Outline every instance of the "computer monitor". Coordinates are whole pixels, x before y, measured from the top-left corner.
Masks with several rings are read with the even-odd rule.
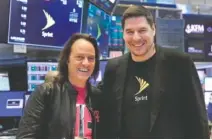
[[[195,40],[196,39],[204,39],[204,25],[207,18],[207,17],[203,15],[185,14],[184,13],[183,18],[185,22],[184,30],[185,32],[185,38],[191,38]]]
[[[96,79],[97,80],[91,79],[90,80],[91,85],[92,85],[96,86],[101,80],[102,82],[102,79],[104,75],[105,69],[107,62],[107,60],[104,60],[100,61],[100,68],[98,76]]]
[[[206,107],[207,109],[209,102],[212,102],[212,92],[205,92],[204,94],[204,98]]]
[[[86,31],[85,32],[91,35],[95,38],[96,38],[100,53],[100,59],[106,59],[108,56],[108,51],[109,35],[110,17],[109,15],[102,10],[97,7],[94,5],[90,3],[89,5],[88,12],[87,23],[86,27]]]
[[[57,62],[45,61],[40,61],[42,62],[36,61],[38,62],[34,61],[28,61],[27,64],[27,73],[28,81],[27,79],[28,87],[28,91],[34,91],[38,84],[39,85],[43,83],[44,83],[45,78],[45,74],[46,75],[48,71],[57,71],[57,67],[58,63]]]
[[[205,84],[204,82],[205,87],[205,91],[208,92],[212,92],[212,77],[205,77]]]
[[[205,43],[203,39],[198,39],[188,38],[190,39],[186,39],[185,42],[185,52],[189,54],[193,60],[197,62],[201,62],[205,61],[205,47],[204,49]]]
[[[10,86],[8,72],[0,72],[0,91],[10,91]]]
[[[109,48],[114,49],[123,49],[124,51],[124,45],[125,47],[123,37],[123,31],[121,21],[121,16],[111,16],[110,30],[108,31],[110,31],[109,40]]]
[[[0,117],[17,117],[22,116],[23,113],[24,99],[25,92],[21,91],[3,91],[1,92],[0,93]]]
[[[118,0],[90,0],[90,2],[91,2],[97,6],[101,9],[108,13],[108,14],[112,14],[115,7],[118,2]]]
[[[83,5],[83,0],[11,0],[10,9],[10,15],[8,37],[8,43],[13,44],[21,44],[34,45],[46,47],[53,47],[62,48],[70,36],[75,33],[81,32],[82,15],[83,15],[82,9]]]
[[[204,83],[205,75],[205,74],[204,70],[197,70],[198,75],[201,83],[202,85]]]
[[[123,51],[116,50],[118,51],[114,50],[110,50],[112,51],[109,51],[109,56],[110,60],[112,58],[118,57],[123,55]]]

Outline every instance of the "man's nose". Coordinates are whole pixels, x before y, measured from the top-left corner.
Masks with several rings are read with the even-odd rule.
[[[133,36],[133,40],[136,41],[141,39],[141,35],[137,32],[135,32]]]
[[[83,65],[88,65],[89,63],[88,59],[89,58],[85,57],[82,62]]]

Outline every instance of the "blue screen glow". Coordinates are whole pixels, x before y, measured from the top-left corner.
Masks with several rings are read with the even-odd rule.
[[[3,92],[4,91],[0,92],[0,117],[9,117],[22,116],[23,112],[24,100],[24,96],[25,92],[5,92],[7,91]]]
[[[15,43],[44,46],[51,46],[62,47],[64,44],[72,34],[81,31],[81,20],[82,12],[83,0],[11,0],[10,11],[10,20],[8,38],[8,43]]]

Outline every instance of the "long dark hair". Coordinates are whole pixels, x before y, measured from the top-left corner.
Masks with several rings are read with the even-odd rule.
[[[71,111],[72,106],[70,103],[70,94],[62,94],[54,93],[54,96],[57,96],[57,100],[55,100],[55,103],[52,108],[54,108],[54,112],[52,115],[54,120],[50,127],[53,129],[50,129],[53,138],[60,138],[65,137],[70,138],[74,138],[73,134],[74,118],[71,116],[74,116]],[[95,65],[94,70],[91,76],[95,78],[97,77],[99,69],[99,62],[100,64],[99,57],[99,53],[97,44],[96,40],[92,36],[85,34],[81,34],[77,33],[77,34],[72,35],[66,43],[62,51],[61,52],[59,60],[58,69],[59,73],[55,80],[55,82],[59,82],[60,84],[64,84],[68,79],[68,64],[67,64],[69,57],[70,54],[71,56],[71,48],[75,41],[79,39],[85,39],[85,40],[90,42],[94,47],[95,51]]]
[[[99,57],[99,52],[97,43],[96,39],[91,36],[92,35],[84,34],[83,34],[78,33],[74,34],[69,38],[60,54],[58,68],[59,73],[57,78],[55,79],[61,83],[65,83],[63,82],[68,81],[68,67],[67,63],[70,55],[71,53],[71,48],[74,43],[79,39],[85,39],[85,40],[90,42],[94,47],[95,51],[95,65],[94,70],[91,76],[92,77],[95,79],[97,78],[99,70],[99,62],[100,64]]]

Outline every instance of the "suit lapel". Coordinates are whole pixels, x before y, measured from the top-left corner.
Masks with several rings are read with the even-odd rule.
[[[150,109],[151,107],[150,114],[150,132],[151,132],[156,120],[160,110],[162,99],[162,98],[164,94],[165,85],[166,79],[166,75],[167,73],[165,68],[164,59],[164,54],[158,46],[156,48],[156,63],[154,75],[153,86],[151,92],[152,93],[151,104]]]

